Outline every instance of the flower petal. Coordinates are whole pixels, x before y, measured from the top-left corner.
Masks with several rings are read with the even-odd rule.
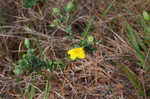
[[[77,57],[81,59],[85,58],[85,53],[83,52],[79,54],[78,55]]]
[[[70,58],[73,60],[74,60],[78,57],[76,55],[72,54],[71,54]]]
[[[72,50],[70,50],[66,53],[69,54],[73,53],[72,52]]]
[[[86,58],[85,57],[85,53],[83,47],[79,47],[81,48],[74,48],[68,51],[67,54],[69,54],[71,59],[74,60],[78,57],[80,59]]]

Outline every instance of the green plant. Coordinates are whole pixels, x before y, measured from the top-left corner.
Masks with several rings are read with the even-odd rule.
[[[92,54],[92,52],[96,50],[95,44],[96,45],[95,37],[93,36],[88,35],[88,33],[94,20],[94,16],[93,16],[89,18],[88,23],[84,29],[83,34],[82,32],[81,36],[83,40],[80,41],[80,46],[83,46],[86,52]]]
[[[62,15],[60,9],[56,8],[53,8],[53,14],[58,17],[56,17],[56,18],[50,26],[53,27],[60,29],[67,33],[72,33],[72,28],[70,24],[67,22],[69,22],[70,14],[71,10],[72,12],[73,6],[72,2],[70,2],[64,7],[65,13],[65,15]]]
[[[62,15],[60,9],[56,8],[53,8],[53,14],[57,16],[58,18],[55,19],[54,22],[49,26],[54,27],[55,27],[62,30],[67,33],[72,34],[73,34],[72,30],[72,26],[70,25],[68,25],[69,17],[70,17],[70,13],[72,10],[74,6],[72,3],[73,2],[69,2],[64,8],[65,12],[66,12],[65,16]],[[97,49],[94,47],[95,43],[94,37],[92,36],[88,36],[89,29],[90,29],[92,24],[94,20],[94,16],[93,16],[89,18],[88,23],[84,29],[83,34],[82,32],[81,36],[82,39],[76,47],[82,47],[80,46],[84,47],[85,51],[89,53],[91,53],[95,50]]]
[[[139,66],[143,67],[145,69],[146,68],[145,63],[145,58],[139,47],[139,45],[141,45],[142,48],[146,50],[145,51],[147,50],[145,46],[140,44],[142,44],[143,44],[143,42],[141,38],[142,37],[139,37],[138,33],[136,36],[136,31],[132,29],[132,28],[128,23],[127,21],[126,23],[127,27],[127,31],[130,42],[137,55],[139,60],[138,65],[139,63]]]
[[[92,17],[89,18],[88,23],[84,29],[84,30],[81,36],[83,39],[87,39],[86,38],[88,34],[89,29],[90,29],[94,19],[93,15]]]
[[[45,2],[47,0],[26,0],[24,1],[24,5],[26,8],[30,8],[35,5],[38,1]]]
[[[95,41],[93,36],[87,36],[87,39],[83,40],[80,41],[80,46],[83,46],[86,52],[90,54],[94,53],[92,52],[95,51],[96,51],[96,46],[95,48],[96,42],[97,41]]]
[[[31,46],[29,39],[25,39],[25,45],[27,49],[27,53],[23,55],[23,58],[18,60],[18,64],[17,65],[14,69],[13,72],[17,75],[23,74],[28,71],[30,73],[32,73],[34,71],[39,72],[42,68],[49,69],[52,73],[59,65],[61,69],[62,69],[66,68],[64,67],[64,63],[59,59],[58,59],[55,61],[49,60],[51,59],[45,60],[43,59],[42,50],[40,46],[39,42],[37,42],[37,46],[39,47],[40,51],[40,58],[37,58],[34,53],[33,48]]]
[[[143,69],[145,73],[148,73],[150,68],[149,69],[150,61],[150,55],[149,51],[150,39],[149,30],[148,28],[150,27],[149,16],[147,12],[145,11],[143,11],[143,17],[139,18],[141,19],[141,27],[143,28],[144,32],[140,34],[141,33],[139,33],[133,28],[131,26],[126,20],[125,22],[127,30],[128,43],[131,44],[132,47],[135,52],[136,57],[137,55],[137,60],[135,59],[128,58],[128,62],[129,60],[131,64],[136,64],[136,65],[141,67],[141,69]],[[131,70],[122,64],[119,64],[121,69],[125,73],[132,84],[138,91],[141,96],[145,96],[146,98],[147,93],[144,92],[141,86],[140,81],[139,79],[138,81],[138,76],[132,72],[131,71]]]

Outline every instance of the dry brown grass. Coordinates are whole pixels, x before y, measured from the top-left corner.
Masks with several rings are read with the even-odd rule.
[[[139,78],[143,83],[143,89],[147,86],[150,87],[148,81],[150,81],[147,74],[144,74],[141,68],[137,67],[135,64],[131,64],[127,59],[124,59],[124,56],[128,56],[136,59],[136,54],[130,45],[127,41],[127,39],[122,36],[126,33],[126,27],[124,24],[125,17],[134,28],[138,30],[138,24],[136,23],[138,18],[137,13],[142,13],[143,9],[147,10],[150,8],[148,0],[142,0],[143,4],[136,2],[136,0],[116,0],[115,4],[107,15],[103,20],[100,17],[104,11],[109,5],[111,2],[111,0],[83,0],[79,1],[79,6],[73,14],[77,15],[78,20],[73,18],[69,21],[72,23],[73,29],[77,34],[76,38],[70,40],[65,38],[66,34],[60,30],[56,30],[48,26],[53,21],[54,17],[52,14],[52,7],[59,7],[63,12],[63,8],[67,1],[68,0],[47,0],[46,3],[39,3],[32,8],[28,8],[23,7],[23,0],[1,0],[0,3],[0,97],[4,97],[1,99],[27,99],[27,95],[26,88],[34,81],[35,94],[34,99],[43,99],[45,89],[45,85],[48,75],[48,71],[44,70],[44,75],[40,75],[35,73],[28,75],[17,76],[21,79],[19,83],[16,83],[16,76],[12,73],[11,61],[13,60],[15,64],[20,57],[21,53],[27,52],[21,48],[24,47],[24,40],[28,35],[28,34],[32,35],[31,41],[32,40],[40,39],[40,41],[44,50],[43,54],[46,59],[50,58],[54,60],[57,58],[61,58],[62,59],[73,42],[78,42],[78,38],[81,34],[85,25],[88,21],[88,17],[91,15],[95,15],[95,20],[92,27],[96,30],[91,34],[95,36],[97,41],[102,40],[103,44],[97,44],[97,51],[92,55],[86,55],[86,58],[82,60],[78,60],[74,62],[70,63],[69,68],[62,72],[56,71],[51,74],[50,87],[50,99],[113,99],[115,95],[119,99],[144,99],[140,97],[137,91],[117,65],[118,62],[121,62],[125,64],[135,73],[136,72]],[[22,96],[18,86],[22,86],[25,94],[26,95]],[[134,15],[130,15],[126,8],[130,9]],[[114,92],[112,95],[111,85]],[[148,78],[146,82],[145,78]]]

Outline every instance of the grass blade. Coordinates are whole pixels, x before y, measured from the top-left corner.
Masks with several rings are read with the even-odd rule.
[[[121,64],[120,65],[120,66],[122,70],[127,76],[128,78],[131,82],[135,88],[137,88],[138,91],[141,96],[145,96],[144,92],[141,87],[140,84],[137,79],[136,75],[135,75],[131,72],[129,71],[127,67],[126,67]]]
[[[49,99],[50,89],[50,83],[49,85],[50,79],[50,74],[49,74],[47,82],[46,81],[45,93],[44,99]]]
[[[143,28],[145,32],[146,37],[147,36],[150,36],[150,27],[146,24],[144,19],[142,17],[141,20],[141,25]]]
[[[43,50],[40,44],[40,41],[38,39],[36,43],[38,48],[40,52],[40,56],[41,60],[44,60],[43,54]]]
[[[126,20],[127,30],[128,36],[130,40],[130,42],[133,48],[136,52],[137,55],[140,62],[140,67],[141,65],[144,69],[146,67],[145,64],[145,58],[141,52],[139,48],[138,43],[136,40],[136,36],[134,35],[135,33],[132,28],[128,23]],[[138,35],[138,34],[137,33],[137,35]]]
[[[87,37],[88,33],[89,30],[94,20],[94,17],[93,16],[91,17],[90,18],[87,25],[86,26],[81,36],[81,37],[85,39]]]
[[[103,20],[104,18],[110,10],[114,4],[116,0],[113,0],[112,2],[104,12],[101,17]]]
[[[31,88],[30,95],[29,99],[33,99],[34,95],[34,88],[31,84]]]
[[[141,39],[141,38],[135,30],[135,36],[136,34],[138,44],[139,44],[144,51],[144,53],[147,53],[148,52],[148,48],[145,46],[144,42],[145,41]]]
[[[112,93],[113,97],[113,99],[117,99],[117,96],[115,96],[115,91],[113,89],[111,83],[110,85],[110,89]]]

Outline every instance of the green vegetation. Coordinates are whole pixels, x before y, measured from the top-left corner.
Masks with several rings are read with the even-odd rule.
[[[116,99],[130,99],[134,97],[136,99],[150,99],[150,22],[150,2],[145,0],[128,1],[124,0],[98,0],[94,1],[86,0],[74,0],[70,1],[62,0],[18,0],[9,2],[0,1],[0,56],[0,98],[5,99],[9,98],[16,99],[59,99],[57,98],[66,99],[107,99],[111,98]]]
[[[47,0],[25,0],[24,2],[24,6],[27,8],[31,8],[33,6],[38,2],[41,1],[41,2],[45,2]]]
[[[25,44],[27,48],[28,49],[26,54],[23,55],[23,58],[18,61],[18,65],[16,66],[14,70],[13,70],[16,75],[24,74],[24,72],[28,71],[30,73],[34,72],[32,71],[36,71],[39,72],[42,68],[49,69],[52,73],[59,65],[63,70],[64,68],[64,63],[59,59],[58,59],[55,61],[53,61],[49,59],[45,61],[44,60],[42,56],[42,50],[39,43],[40,42],[36,42],[39,44],[37,44],[40,50],[40,58],[37,58],[35,55],[33,50],[35,50],[31,48],[31,45],[29,39],[26,38],[25,40]]]
[[[72,29],[71,31],[72,28],[70,24],[68,23],[70,15],[71,10],[72,12],[73,6],[72,2],[69,2],[64,8],[65,12],[65,16],[61,14],[61,13],[60,9],[56,8],[53,8],[53,14],[55,14],[57,16],[53,23],[49,26],[54,27],[55,27],[62,30],[67,33],[71,33],[72,35]]]

